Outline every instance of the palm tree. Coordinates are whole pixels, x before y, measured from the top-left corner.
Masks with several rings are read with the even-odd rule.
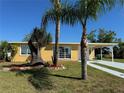
[[[44,62],[42,58],[40,53],[40,49],[45,46],[52,41],[52,38],[50,33],[48,33],[43,29],[35,28],[33,31],[33,32],[29,41],[28,42],[29,47],[31,51],[31,64],[35,64],[40,62],[40,63],[44,64]]]
[[[67,16],[63,17],[63,20],[66,20],[66,23],[68,23],[72,22],[73,24],[79,22],[82,26],[82,34],[80,43],[81,53],[81,66],[82,70],[81,71],[81,75],[82,79],[85,79],[83,80],[87,79],[87,56],[86,58],[87,52],[87,34],[86,36],[87,28],[87,22],[90,20],[96,20],[98,18],[99,14],[106,12],[107,10],[111,10],[115,5],[116,3],[120,3],[123,4],[124,0],[77,0],[76,3],[70,11],[68,11]]]
[[[56,26],[55,36],[55,40],[54,53],[53,63],[56,67],[58,60],[58,48],[59,44],[58,46],[59,39],[60,29],[60,23],[61,11],[61,7],[60,0],[49,0],[52,2],[53,8],[47,11],[43,17],[43,21],[42,21],[44,25],[46,25],[48,20],[51,20],[55,22]]]
[[[63,17],[67,15],[64,13],[67,13],[68,9],[71,8],[66,1],[66,3],[60,3],[60,0],[50,0],[52,3],[53,7],[51,8],[47,11],[46,12],[43,16],[42,20],[42,24],[44,28],[45,26],[45,29],[48,22],[49,21],[51,21],[56,24],[55,36],[55,40],[54,53],[53,58],[54,56],[53,61],[53,63],[56,67],[58,60],[58,52],[59,44],[60,30],[60,24],[61,22],[64,23],[64,21]],[[71,21],[70,23],[72,24]]]

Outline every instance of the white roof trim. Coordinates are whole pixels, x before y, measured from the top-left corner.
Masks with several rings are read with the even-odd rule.
[[[27,44],[29,42],[8,42],[11,44]],[[81,43],[77,43],[65,42],[59,42],[59,44],[79,44]],[[51,43],[49,44],[56,44],[53,42]]]
[[[88,43],[89,46],[94,46],[92,45],[96,46],[94,45],[99,46],[114,46],[119,44],[117,43]],[[75,42],[76,43],[69,42],[59,42],[59,44],[68,44],[79,45],[81,43],[77,42],[79,43]],[[29,42],[8,42],[11,44],[27,44]],[[49,44],[56,44],[53,42],[51,43]]]
[[[101,45],[106,46],[114,46],[119,44],[117,43],[88,43],[88,45],[92,45],[90,46],[94,45],[98,46],[96,45],[100,46],[99,45],[103,46]]]

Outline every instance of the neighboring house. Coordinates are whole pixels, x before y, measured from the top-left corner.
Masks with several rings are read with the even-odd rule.
[[[78,43],[59,43],[59,60],[66,61],[76,61],[80,60],[80,44]],[[28,43],[26,42],[10,42],[10,44],[15,45],[18,47],[18,50],[12,61],[13,62],[25,62],[30,60],[30,50],[28,46]],[[92,60],[95,58],[95,48],[99,48],[110,46],[112,47],[118,44],[116,43],[88,43],[87,55],[87,59]],[[44,47],[40,50],[42,57],[44,61],[52,61],[53,51],[54,47],[54,43],[50,43],[50,44],[45,47]],[[113,56],[113,47],[112,49],[112,58]],[[102,50],[101,52],[101,60],[102,58]]]

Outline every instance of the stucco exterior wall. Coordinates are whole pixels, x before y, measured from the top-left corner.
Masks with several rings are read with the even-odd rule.
[[[58,45],[61,46],[70,47],[71,49],[71,58],[69,59],[60,59],[58,60],[69,61],[78,61],[79,55],[78,45],[74,45],[73,43],[73,45],[69,44],[60,44],[62,45]],[[47,46],[42,48],[40,51],[41,53],[41,57],[42,57],[44,61],[52,61],[53,51],[53,44],[51,44]],[[13,44],[16,45],[18,48],[18,50],[12,61],[13,62],[28,62],[30,58],[30,56],[28,55],[21,55],[20,51],[21,45],[26,45],[24,44]]]
[[[42,57],[44,61],[52,61],[53,52],[53,48],[52,45],[48,45],[48,46],[42,48],[40,52],[41,52],[41,57]]]
[[[17,52],[12,60],[12,62],[28,62],[30,60],[30,56],[28,55],[21,55],[20,51],[21,45],[27,45],[25,44],[14,44],[17,48]]]
[[[41,49],[41,55],[44,61],[52,61],[53,53],[53,45],[49,45]],[[64,44],[62,45],[58,45],[61,47],[62,46],[66,47],[70,47],[71,49],[71,59],[58,59],[60,60],[67,61],[71,60],[69,61],[77,61],[78,59],[78,45],[68,45]]]
[[[59,59],[59,60],[66,61],[78,61],[80,58],[80,47],[79,49],[80,44],[78,43],[60,43],[60,45],[58,46],[62,47],[60,46],[69,47],[71,48],[71,58],[65,59],[67,58],[63,59]],[[17,52],[12,61],[13,62],[26,62],[27,60],[27,63],[30,59],[30,56],[28,55],[21,55],[20,51],[21,45],[27,45],[27,42],[13,42],[9,43],[12,44],[16,46],[17,46],[18,50],[17,48]],[[102,47],[118,45],[118,43],[88,43],[89,52],[89,56],[88,54],[90,60],[94,60],[95,56],[95,51],[94,46],[95,48],[98,47]],[[52,61],[53,51],[53,46],[54,44],[52,43],[48,45],[49,46],[44,47],[40,50],[41,54],[42,57],[44,61]]]

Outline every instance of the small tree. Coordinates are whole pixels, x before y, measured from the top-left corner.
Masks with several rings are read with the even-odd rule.
[[[98,38],[97,42],[104,43],[109,43],[116,42],[115,39],[116,41],[116,36],[115,38],[116,34],[114,31],[110,30],[106,30],[102,28],[103,29],[99,29],[98,33],[99,31],[98,35],[97,40]]]
[[[0,46],[0,59],[6,61],[11,61],[14,56],[15,55],[17,51],[17,47],[10,44],[6,41],[1,41]],[[8,54],[8,53],[10,53],[9,57]]]
[[[9,45],[7,41],[1,41],[0,46],[0,52],[1,56],[0,54],[1,58],[2,59],[5,61],[7,60],[7,56],[8,46]]]
[[[15,45],[13,45],[9,44],[9,50],[8,50],[11,54],[12,55],[8,58],[12,61],[16,54],[18,50],[18,47]]]
[[[92,31],[88,34],[87,35],[88,40],[92,43],[94,42],[101,43],[106,43],[119,42],[121,41],[121,39],[116,37],[116,33],[115,32],[111,30],[107,30],[103,28],[99,28],[98,30],[94,30]],[[97,35],[97,33],[98,33],[98,34]]]
[[[41,48],[46,46],[46,45],[52,41],[52,39],[51,34],[46,32],[44,29],[40,29],[36,27],[37,28],[34,28],[33,32],[29,41],[28,42],[29,47],[31,51],[31,64],[34,64],[39,62],[43,64],[44,64],[44,62],[41,56],[40,51]]]
[[[119,53],[120,57],[120,58],[124,59],[124,43],[120,43],[119,45],[120,49],[120,55]]]
[[[124,42],[120,42],[118,46],[114,46],[114,58],[119,58],[124,59]]]

